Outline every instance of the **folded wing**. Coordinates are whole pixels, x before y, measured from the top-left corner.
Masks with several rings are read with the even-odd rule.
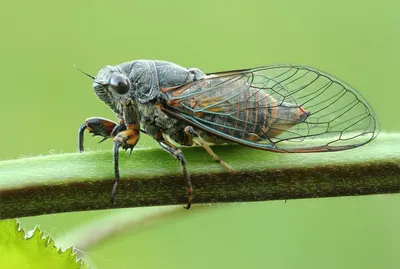
[[[373,110],[360,93],[342,81],[326,73],[309,67],[286,65],[276,65],[244,70],[209,74],[206,79],[172,90],[166,93],[168,99],[166,111],[211,135],[248,146],[261,149],[283,152],[317,152],[345,150],[363,145],[374,139],[379,131],[379,123]]]

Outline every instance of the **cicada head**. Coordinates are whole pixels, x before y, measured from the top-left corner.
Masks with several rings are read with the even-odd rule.
[[[113,109],[117,113],[119,113],[118,104],[121,100],[128,98],[128,93],[131,88],[131,83],[127,76],[119,67],[107,65],[100,69],[93,81],[93,88],[97,96],[101,100]]]
[[[270,137],[275,137],[299,123],[305,122],[307,118],[312,114],[303,107],[286,102],[282,102],[274,108],[273,107],[275,116],[273,119],[273,123],[270,125],[266,134]]]

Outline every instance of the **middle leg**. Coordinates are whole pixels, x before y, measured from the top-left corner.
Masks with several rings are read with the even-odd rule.
[[[120,179],[119,170],[119,148],[121,147],[125,150],[130,150],[130,154],[137,143],[140,137],[139,114],[137,105],[135,100],[127,100],[122,103],[123,120],[125,124],[125,129],[114,136],[114,142],[113,156],[114,164],[114,172],[115,178],[111,196],[111,202],[114,203],[114,199],[116,190]]]
[[[183,154],[181,150],[179,149],[174,145],[167,141],[163,138],[162,134],[158,134],[156,138],[156,140],[159,144],[163,150],[167,152],[180,162],[181,167],[186,186],[187,191],[188,195],[188,202],[186,206],[183,208],[188,209],[190,209],[192,201],[192,194],[193,190],[192,185],[189,174],[187,170],[186,161]]]

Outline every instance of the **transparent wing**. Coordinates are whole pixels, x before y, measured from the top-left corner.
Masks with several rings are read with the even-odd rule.
[[[366,144],[377,136],[379,129],[379,123],[373,110],[362,95],[344,82],[326,73],[309,67],[286,65],[277,65],[237,71],[232,71],[210,74],[203,80],[166,92],[168,100],[165,110],[172,115],[205,132],[210,136],[215,136],[230,141],[261,149],[285,152],[312,152],[345,150]]]

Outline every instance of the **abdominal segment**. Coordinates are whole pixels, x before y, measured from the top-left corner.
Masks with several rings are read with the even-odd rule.
[[[303,108],[287,102],[277,100],[270,95],[259,89],[251,87],[242,93],[238,94],[232,98],[213,100],[192,98],[187,105],[196,111],[194,115],[217,131],[228,134],[234,137],[255,142],[262,140],[268,140],[279,135],[298,123],[304,121],[310,113]]]

